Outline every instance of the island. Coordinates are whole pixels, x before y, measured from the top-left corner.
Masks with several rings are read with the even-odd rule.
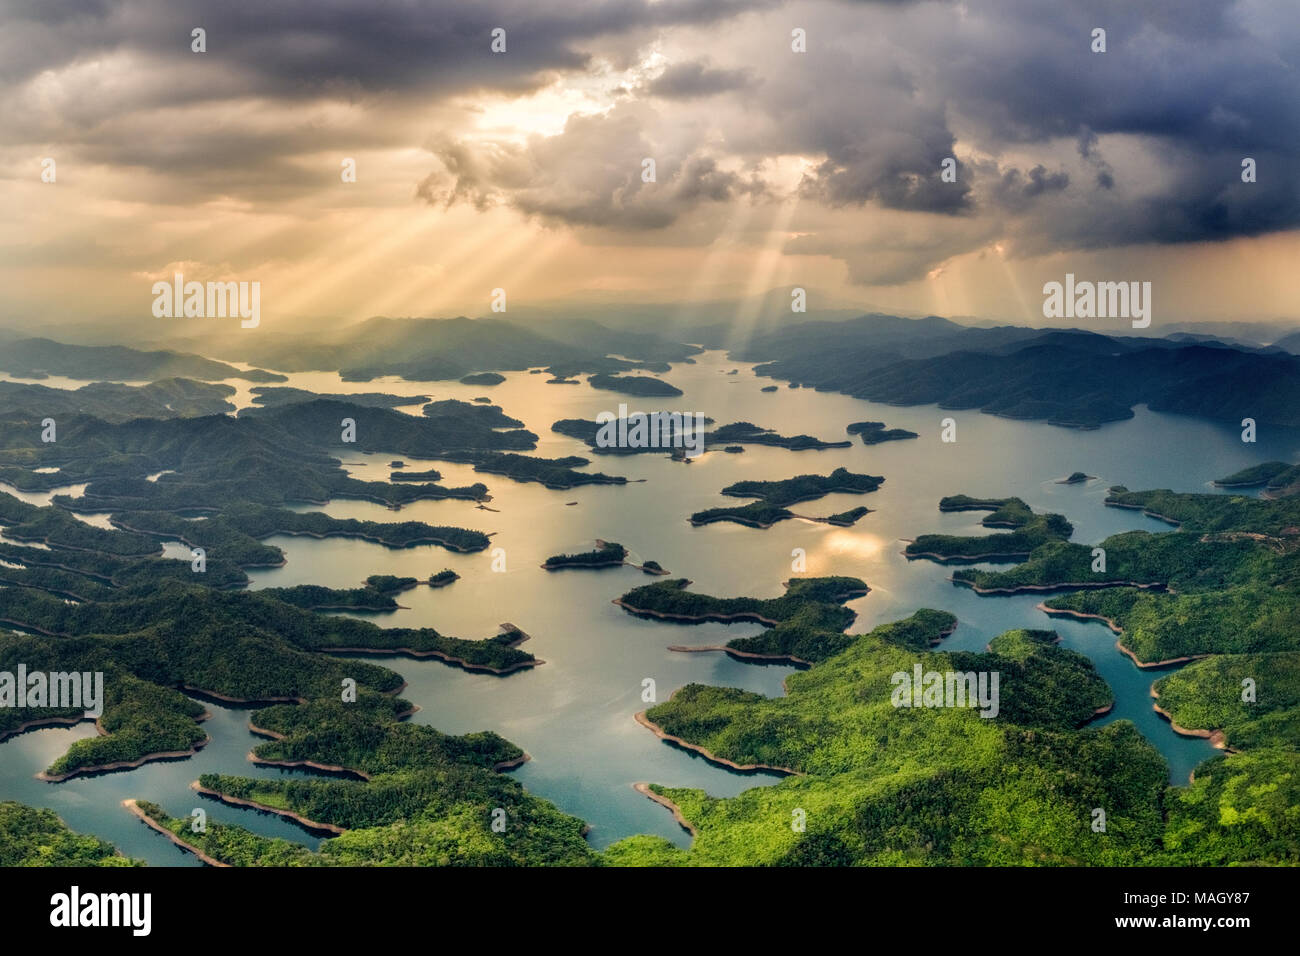
[[[591,388],[612,391],[627,395],[645,397],[675,397],[684,394],[680,389],[660,379],[647,376],[603,374],[599,374],[588,377],[587,382]]]
[[[574,554],[559,554],[548,557],[541,567],[547,570],[557,570],[565,568],[601,568],[622,566],[627,555],[627,549],[615,542],[608,542],[597,539],[596,550]]]
[[[652,575],[664,575],[668,573],[655,560],[647,561],[640,565],[627,561],[628,551],[621,544],[597,539],[595,550],[573,554],[559,554],[549,557],[541,566],[544,570],[553,571],[571,568],[601,568],[618,567],[626,565]]]
[[[910,559],[924,558],[944,562],[975,562],[1027,558],[1033,550],[1043,544],[1065,542],[1073,532],[1073,527],[1061,514],[1036,515],[1020,498],[983,499],[962,495],[944,497],[939,504],[939,510],[948,512],[957,511],[984,510],[991,512],[980,522],[986,527],[1004,527],[1014,529],[1009,533],[980,536],[961,536],[942,534],[923,534],[907,544],[903,553]]]
[[[499,373],[490,371],[473,373],[463,376],[458,380],[462,384],[471,385],[492,386],[500,384],[506,380],[505,376]]]
[[[846,429],[847,433],[859,435],[864,445],[873,445],[888,441],[918,438],[918,433],[904,429],[894,428],[887,428],[884,422],[874,421],[852,422]]]
[[[829,476],[803,475],[779,481],[740,481],[724,488],[721,493],[733,497],[758,499],[746,505],[706,509],[692,514],[688,520],[694,527],[721,521],[729,521],[757,528],[767,528],[779,521],[799,516],[788,510],[788,505],[820,498],[833,493],[865,494],[874,491],[885,481],[883,477],[852,473],[843,467],[835,469]],[[870,509],[855,509],[819,520],[835,524],[850,525],[867,513]]]

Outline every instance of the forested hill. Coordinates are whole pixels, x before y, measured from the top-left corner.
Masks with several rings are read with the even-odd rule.
[[[908,405],[931,404],[1076,427],[1090,427],[1131,417],[1133,405],[1146,404],[1155,410],[1233,422],[1249,417],[1261,424],[1300,425],[1300,356],[1269,350],[1234,348],[1215,341],[1184,343],[1161,339],[1101,335],[1084,331],[1008,329],[961,329],[950,324],[907,327],[865,319],[844,323],[811,323],[762,336],[732,355],[739,360],[759,362],[758,374],[869,400]]]

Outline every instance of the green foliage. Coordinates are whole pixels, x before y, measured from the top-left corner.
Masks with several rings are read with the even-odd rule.
[[[1060,514],[1036,515],[1020,498],[980,499],[959,494],[941,499],[940,510],[946,512],[976,510],[991,511],[981,522],[985,527],[1006,527],[1015,529],[1009,533],[980,536],[961,536],[942,534],[923,534],[907,544],[903,552],[910,558],[928,558],[940,561],[976,561],[985,559],[1027,556],[1037,548],[1049,543],[1065,541],[1074,530],[1069,522]]]
[[[284,736],[256,748],[258,759],[291,762],[308,761],[347,768],[367,775],[365,780],[283,778],[267,779],[205,774],[198,781],[202,788],[295,814],[308,821],[342,827],[348,832],[325,842],[318,854],[279,845],[232,827],[213,840],[172,830],[221,861],[247,865],[275,865],[286,860],[307,865],[582,865],[596,861],[583,838],[583,824],[523,790],[519,784],[494,768],[523,758],[523,751],[491,732],[449,737],[431,728],[395,722],[392,708],[381,698],[372,697],[350,704],[321,700],[298,706],[278,705],[255,713],[252,724]],[[503,814],[504,830],[493,831],[494,814]]]
[[[1245,863],[1295,866],[1300,864],[1300,753],[1268,749],[1257,752],[1217,758],[1198,766],[1193,784],[1184,789],[1171,789],[1165,835],[1165,862],[1178,865],[1221,866]]]
[[[841,653],[787,679],[788,696],[775,699],[733,689],[689,685],[646,715],[666,731],[729,761],[786,767],[806,774],[719,800],[698,791],[651,787],[676,805],[699,833],[684,860],[644,837],[622,841],[607,850],[607,860],[622,865],[681,863],[728,865],[1026,865],[1059,864],[1124,865],[1143,861],[1159,851],[1166,764],[1130,723],[1120,722],[1095,730],[1076,730],[1110,694],[1087,659],[1056,647],[1048,632],[1014,631],[994,640],[995,652],[979,655],[922,651],[956,624],[950,614],[928,610],[855,639]],[[969,708],[898,708],[891,704],[892,674],[911,671],[915,662],[930,670],[994,669],[1002,674],[1000,714],[990,721]],[[1091,810],[1107,807],[1107,832],[1091,831]]]
[[[51,810],[30,808],[14,802],[0,802],[0,867],[46,867],[131,866],[140,864],[118,854],[112,845],[95,837],[72,832]]]
[[[1236,654],[1217,656],[1197,661],[1157,681],[1154,687],[1160,698],[1158,702],[1177,724],[1187,729],[1222,730],[1228,747],[1253,749],[1271,747],[1300,751],[1300,650],[1265,654]],[[1253,695],[1245,693],[1248,686],[1253,687]]]

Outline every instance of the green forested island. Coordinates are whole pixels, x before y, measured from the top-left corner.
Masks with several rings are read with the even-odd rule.
[[[852,473],[841,466],[826,476],[808,474],[778,481],[740,481],[723,488],[722,494],[732,497],[758,499],[747,505],[707,509],[692,514],[689,519],[692,525],[698,526],[720,521],[730,521],[764,529],[778,521],[797,516],[787,506],[837,493],[865,494],[874,491],[885,481],[883,477]],[[860,508],[819,519],[834,524],[849,525],[869,510]]]
[[[907,544],[904,553],[910,558],[929,558],[942,561],[976,561],[1022,557],[1028,556],[1039,545],[1068,539],[1073,530],[1069,522],[1060,514],[1036,515],[1020,498],[982,499],[957,495],[943,498],[939,506],[941,511],[990,511],[981,523],[987,527],[1003,527],[1013,529],[1009,532],[982,536],[961,536],[941,534],[923,534]]]
[[[158,805],[140,801],[139,810],[183,843],[220,864],[243,866],[308,866],[589,865],[599,861],[583,839],[586,825],[531,794],[499,771],[527,759],[520,749],[491,732],[456,737],[396,720],[406,703],[369,695],[350,705],[334,700],[271,707],[252,714],[251,725],[275,739],[256,748],[253,759],[266,764],[332,766],[346,769],[362,779],[291,778],[269,779],[206,774],[197,783],[200,793],[229,802],[248,803],[310,827],[340,834],[323,842],[318,853],[284,839],[262,837],[234,825],[210,824],[204,834],[192,833],[188,817],[174,818]]]

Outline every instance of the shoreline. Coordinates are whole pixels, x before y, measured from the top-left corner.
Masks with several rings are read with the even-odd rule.
[[[194,756],[211,741],[211,737],[206,737],[188,750],[158,752],[147,754],[135,760],[125,761],[117,761],[105,764],[81,767],[66,773],[52,775],[43,770],[35,775],[36,779],[51,783],[59,783],[80,775],[92,775],[128,769],[136,769],[149,762],[165,760],[178,760]]]
[[[395,648],[351,647],[316,648],[316,652],[325,654],[344,653],[365,656],[405,656],[417,659],[437,659],[470,672],[483,672],[501,676],[523,669],[535,667],[547,663],[538,657],[528,661],[522,661],[500,668],[474,663],[439,650],[419,650],[407,647]],[[530,635],[508,621],[498,626],[503,634],[513,635],[513,639],[505,646],[514,648],[531,639]],[[405,680],[399,689],[391,693],[399,693],[407,687]]]
[[[1111,619],[1099,614],[1075,611],[1071,609],[1061,609],[1051,608],[1041,601],[1035,608],[1049,615],[1062,615],[1087,620],[1098,620],[1103,622],[1116,634],[1122,637],[1115,642],[1115,647],[1130,658],[1139,669],[1156,669],[1206,658],[1214,656],[1210,653],[1189,655],[1152,662],[1144,662],[1137,657],[1136,653],[1122,644],[1123,629]]]
[[[781,621],[766,618],[756,612],[739,612],[732,614],[711,613],[700,615],[694,615],[637,608],[625,603],[621,597],[610,601],[635,616],[648,617],[669,621],[694,624],[710,622],[726,623],[743,622],[758,623],[768,627],[777,627]]]
[[[690,743],[681,738],[669,734],[646,717],[646,710],[633,715],[636,722],[652,732],[661,739],[698,754],[708,761],[728,769],[744,773],[750,773],[767,771],[793,776],[806,776],[803,772],[784,767],[762,764],[742,765],[716,755],[701,746]]]
[[[698,836],[698,831],[684,816],[679,806],[669,799],[651,790],[649,783],[639,782],[632,785],[634,790],[658,804],[670,810],[676,822],[693,837]]]
[[[205,734],[202,740],[197,742],[189,750],[152,752],[133,760],[115,761],[109,763],[79,767],[62,774],[50,774],[43,770],[34,775],[36,779],[51,783],[59,783],[83,775],[94,775],[128,769],[136,769],[148,762],[167,760],[178,760],[194,756],[211,741],[211,737]],[[94,721],[97,732],[100,737],[110,736],[103,728],[98,717]],[[204,713],[195,719],[195,723],[200,723],[211,718],[213,714],[205,709]],[[71,718],[49,718],[50,721],[68,723]],[[82,717],[68,725],[79,723],[87,718]]]
[[[666,649],[673,652],[688,653],[721,652],[738,659],[761,661],[775,663],[788,663],[803,667],[812,667],[814,663],[788,654],[767,654],[743,651],[722,645],[699,646],[669,645]]]
[[[1032,553],[1028,551],[1018,552],[995,552],[977,555],[944,555],[934,552],[910,552],[905,549],[902,553],[908,560],[925,559],[930,559],[942,564],[953,563],[977,563],[981,561],[1002,560],[1011,560],[1021,558],[1028,558]]]
[[[310,760],[285,761],[259,757],[251,750],[246,757],[253,764],[265,766],[272,766],[293,769],[309,768],[327,773],[345,775],[353,775],[365,781],[371,780],[371,776],[362,771],[335,765],[329,765]]]
[[[970,588],[978,594],[984,595],[1034,593],[1057,591],[1063,592],[1116,587],[1131,587],[1143,590],[1168,591],[1168,586],[1160,582],[1145,584],[1132,581],[1077,582],[1066,582],[1046,585],[1032,584],[1012,585],[1007,587],[989,588],[982,588],[965,579],[950,577],[950,581]]]
[[[20,735],[30,730],[50,726],[74,726],[88,719],[82,715],[78,717],[58,717],[38,718],[28,721],[9,731],[0,732],[0,743],[12,737]]]
[[[1148,516],[1172,525],[1177,528],[1181,528],[1182,522],[1178,520],[1148,509],[1143,505],[1121,503],[1108,498],[1102,503],[1108,507],[1115,507],[1124,509],[1141,511]]]
[[[497,668],[482,664],[475,664],[440,651],[432,650],[422,651],[410,648],[380,648],[336,647],[321,652],[325,653],[345,653],[363,656],[402,656],[418,659],[436,659],[471,672],[479,672],[490,673],[496,676],[503,676],[522,669],[526,669],[545,664],[544,660],[536,658],[530,661],[522,661],[503,668]]]
[[[1166,720],[1174,732],[1182,736],[1208,739],[1213,747],[1223,750],[1227,753],[1238,753],[1226,745],[1226,735],[1223,730],[1188,729],[1181,726],[1172,718],[1171,714],[1156,703],[1153,703],[1153,710]],[[1150,690],[1151,697],[1159,700],[1159,695],[1153,684]]]
[[[200,794],[230,805],[250,808],[258,811],[273,814],[291,820],[307,829],[339,835],[347,832],[346,828],[331,824],[311,820],[292,811],[273,807],[250,800],[236,797],[203,787],[195,780],[190,788]]]
[[[181,849],[194,855],[207,865],[216,867],[229,868],[230,864],[224,863],[208,855],[196,847],[187,843],[175,834],[146,815],[133,797],[122,801],[122,806],[151,828],[163,835]]]

